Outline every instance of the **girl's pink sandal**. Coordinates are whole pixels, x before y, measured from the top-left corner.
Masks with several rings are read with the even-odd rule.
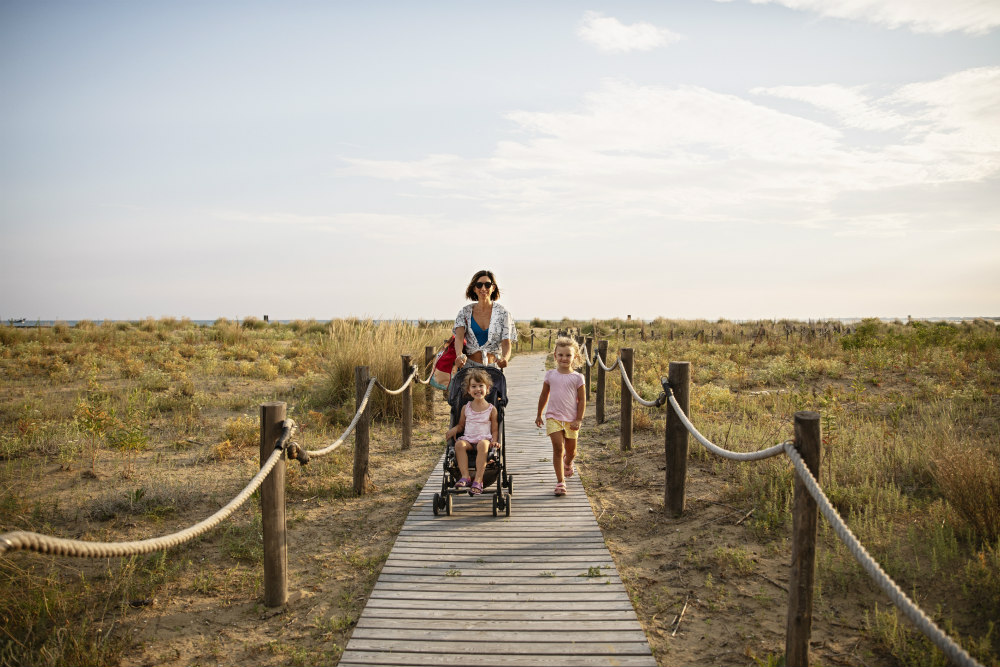
[[[564,482],[558,482],[555,487],[554,491],[554,495],[558,496],[562,496],[567,494],[567,490]]]
[[[564,475],[567,477],[572,477],[575,473],[575,468],[574,464],[572,460],[564,463]]]

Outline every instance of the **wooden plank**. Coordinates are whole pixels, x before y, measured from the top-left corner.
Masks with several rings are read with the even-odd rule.
[[[479,667],[605,667],[609,665],[617,665],[621,667],[656,667],[655,661],[643,655],[596,655],[592,656],[578,655],[565,656],[559,655],[506,655],[502,653],[503,646],[495,646],[493,654],[478,654],[472,657],[463,652],[435,655],[398,652],[394,653],[380,652],[355,651],[348,646],[338,663],[338,667],[359,667],[363,665],[390,665],[420,667],[435,665],[447,666],[456,665]]]
[[[453,514],[435,516],[432,511],[433,495],[441,490],[443,460],[439,461],[407,517],[339,663],[344,667],[355,665],[475,665],[479,667],[568,667],[612,664],[649,667],[657,665],[603,539],[592,508],[578,476],[567,479],[569,495],[558,498],[551,493],[555,482],[548,439],[532,426],[544,367],[540,358],[518,356],[507,370],[510,404],[505,414],[508,472],[515,477],[510,516],[492,517],[492,488],[478,498],[460,494],[452,497]]]

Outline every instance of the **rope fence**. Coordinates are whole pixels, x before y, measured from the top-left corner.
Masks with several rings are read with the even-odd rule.
[[[746,452],[731,451],[715,444],[698,431],[689,418],[690,362],[670,362],[669,377],[660,379],[664,390],[655,400],[648,400],[639,395],[632,383],[632,348],[620,348],[618,360],[609,365],[605,363],[607,340],[598,341],[598,354],[592,354],[593,338],[576,336],[584,360],[588,398],[590,390],[590,371],[595,365],[598,369],[598,423],[603,423],[604,404],[603,375],[618,369],[621,375],[622,423],[621,449],[631,449],[630,423],[631,399],[646,407],[657,407],[669,402],[666,429],[667,465],[664,509],[679,517],[683,512],[689,434],[714,455],[738,462],[757,461],[785,454],[790,459],[797,475],[793,508],[792,572],[789,588],[789,603],[785,660],[787,665],[808,665],[808,648],[811,632],[813,579],[814,575],[817,513],[821,513],[864,571],[908,619],[944,653],[951,663],[963,667],[983,667],[974,658],[936,625],[899,587],[870,555],[831,504],[817,481],[821,442],[819,413],[801,412],[795,414],[795,438],[758,451]]]
[[[666,479],[664,509],[676,516],[683,514],[689,434],[716,456],[736,461],[755,461],[786,454],[797,472],[793,510],[792,560],[785,659],[787,665],[807,665],[811,626],[817,514],[821,513],[860,565],[891,600],[954,664],[964,667],[982,667],[907,597],[863,547],[826,497],[818,483],[820,428],[818,412],[798,412],[795,416],[795,439],[756,452],[736,452],[719,447],[699,432],[689,419],[690,362],[669,362],[669,377],[660,379],[664,390],[653,400],[644,399],[633,386],[633,349],[620,348],[618,359],[609,366],[606,362],[608,340],[598,340],[596,353],[592,353],[594,338],[577,337],[585,363],[586,389],[589,400],[592,368],[597,367],[597,423],[605,422],[606,374],[618,369],[621,382],[621,449],[631,449],[632,400],[650,409],[669,404],[666,416]],[[163,536],[136,541],[99,542],[61,538],[18,530],[0,535],[0,555],[23,550],[55,555],[95,558],[132,556],[176,547],[216,528],[260,488],[264,551],[265,604],[273,608],[287,603],[287,554],[284,513],[285,459],[294,459],[305,465],[312,458],[321,457],[338,449],[354,432],[354,491],[361,496],[369,490],[368,465],[369,398],[376,387],[388,395],[402,397],[403,414],[402,449],[409,448],[412,429],[412,390],[414,382],[426,386],[425,400],[429,406],[434,392],[430,384],[435,347],[425,347],[425,379],[421,379],[409,355],[402,355],[403,382],[398,389],[388,389],[364,367],[355,368],[356,412],[344,432],[333,443],[315,450],[305,450],[291,440],[297,428],[293,420],[285,418],[285,403],[261,404],[261,468],[231,501],[207,518],[187,528]]]
[[[355,490],[360,496],[368,491],[368,483],[358,484],[359,468],[363,471],[362,480],[367,474],[369,398],[376,387],[388,395],[402,397],[404,421],[412,421],[412,385],[414,381],[426,385],[430,378],[421,379],[409,356],[402,355],[404,378],[400,388],[390,390],[375,377],[368,378],[368,367],[356,367],[357,400],[355,413],[349,425],[337,440],[327,446],[314,450],[306,450],[292,440],[297,429],[294,420],[285,417],[286,403],[261,404],[261,467],[240,492],[214,514],[191,526],[166,535],[141,540],[114,542],[103,542],[63,538],[26,531],[14,531],[0,534],[0,556],[22,550],[52,555],[91,558],[124,557],[160,551],[179,546],[215,528],[229,517],[249,499],[252,494],[260,490],[264,551],[265,604],[273,608],[287,603],[287,551],[285,541],[284,500],[284,475],[286,458],[297,460],[304,465],[314,458],[326,455],[340,448],[351,433],[355,431]],[[404,426],[402,448],[408,448],[413,423]],[[358,451],[363,451],[363,460],[359,460]],[[364,382],[357,382],[363,376]]]

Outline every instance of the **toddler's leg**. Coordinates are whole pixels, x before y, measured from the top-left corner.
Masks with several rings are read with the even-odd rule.
[[[467,451],[471,444],[463,440],[456,440],[455,447],[457,463],[460,473],[460,477],[465,478],[469,478],[468,459]]]
[[[487,459],[487,455],[489,444],[489,440],[481,440],[477,446],[475,481],[482,483],[484,476]]]
[[[550,434],[553,450],[553,464],[558,483],[564,482],[564,464],[565,440],[563,431],[558,431]]]

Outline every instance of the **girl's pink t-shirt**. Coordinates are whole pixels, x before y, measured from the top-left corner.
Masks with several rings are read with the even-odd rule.
[[[551,369],[546,372],[544,380],[550,386],[550,391],[546,411],[546,417],[562,421],[571,422],[577,418],[577,396],[578,390],[585,382],[584,376],[580,372],[561,373],[556,369]]]

